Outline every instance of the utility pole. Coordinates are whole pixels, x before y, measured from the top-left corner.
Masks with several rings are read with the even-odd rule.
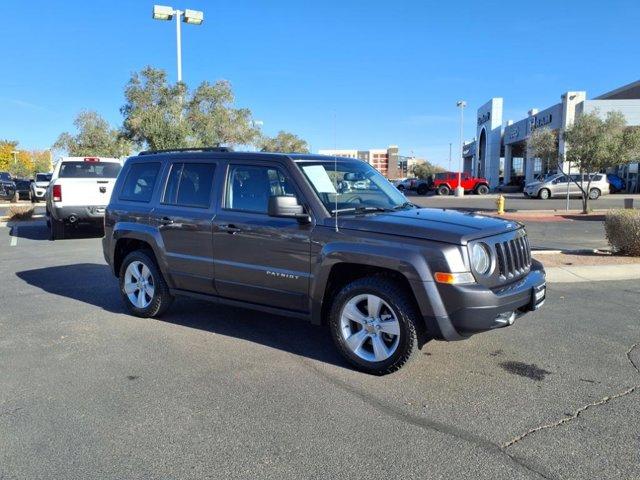
[[[452,142],[450,142],[449,145],[449,162],[448,171],[451,171],[452,155]]]
[[[457,102],[456,106],[460,108],[460,155],[459,162],[458,181],[458,185],[455,190],[455,196],[460,197],[464,196],[464,189],[461,183],[461,174],[463,167],[463,158],[464,136],[463,128],[464,122],[464,109],[467,104],[465,100],[461,100]]]

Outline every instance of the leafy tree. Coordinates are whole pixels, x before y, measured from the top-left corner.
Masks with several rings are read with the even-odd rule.
[[[555,161],[559,168],[570,165],[572,171],[577,170],[580,174],[578,179],[569,177],[580,188],[583,208],[583,213],[589,213],[589,196],[592,177],[584,174],[598,173],[614,166],[630,162],[640,154],[640,130],[636,127],[628,127],[622,112],[608,112],[604,120],[599,115],[597,110],[591,113],[580,115],[574,123],[563,132],[563,138],[567,145],[567,151],[564,159],[558,155],[556,146],[557,139],[554,133],[547,129],[535,130],[528,141],[528,146],[534,155],[544,160]],[[562,171],[566,176],[570,172]],[[582,179],[586,178],[586,184]]]
[[[166,71],[148,66],[139,73],[134,73],[125,88],[125,95],[126,103],[120,109],[124,117],[123,130],[126,137],[140,147],[144,147],[155,150],[186,147],[191,146],[189,137],[191,132],[188,123],[183,117],[183,101],[187,93],[187,86],[183,83],[168,85]]]
[[[0,140],[0,171],[9,171],[11,167],[14,162],[14,156],[11,152],[16,151],[18,143],[17,141],[7,140]]]
[[[307,142],[293,133],[283,131],[279,131],[275,137],[264,137],[259,141],[258,146],[259,149],[264,152],[300,153],[309,153],[309,150]]]
[[[413,166],[412,172],[416,177],[421,179],[425,179],[437,173],[444,172],[445,169],[428,161],[424,161]]]
[[[52,171],[51,154],[51,150],[34,150],[30,152],[31,154],[33,165],[33,173],[46,172],[44,173]]]
[[[67,132],[62,133],[54,143],[53,148],[65,151],[71,156],[104,156],[120,158],[129,154],[131,150],[131,144],[122,136],[118,130],[111,129],[108,123],[99,114],[94,111],[81,111],[73,122],[78,132],[74,135]]]
[[[123,128],[126,137],[139,146],[155,150],[201,146],[210,146],[223,143],[229,145],[252,144],[260,137],[260,130],[253,125],[250,109],[238,109],[233,107],[235,99],[230,83],[226,81],[219,81],[214,83],[202,82],[191,94],[184,83],[168,84],[166,72],[152,67],[147,67],[139,73],[134,73],[125,90],[126,104],[120,109],[125,118]]]
[[[260,136],[260,131],[251,120],[252,115],[250,109],[237,109],[232,107],[235,99],[230,82],[222,80],[214,83],[204,82],[199,85],[191,96],[187,106],[187,116],[194,143],[199,146],[210,146],[218,144],[236,145],[241,144],[253,144]]]

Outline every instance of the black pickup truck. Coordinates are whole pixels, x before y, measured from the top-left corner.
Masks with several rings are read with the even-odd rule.
[[[543,305],[545,297],[545,273],[541,264],[532,258],[525,228],[516,222],[450,210],[417,208],[376,170],[363,161],[314,155],[231,152],[223,147],[190,151],[146,152],[128,159],[119,176],[105,214],[104,256],[119,281],[121,294],[129,311],[146,318],[160,315],[169,307],[175,295],[185,295],[269,313],[297,317],[328,326],[339,351],[355,368],[382,375],[398,369],[430,338],[460,340],[476,333],[511,325],[516,318]],[[359,183],[357,189],[345,188],[346,180]]]
[[[11,176],[8,172],[0,172],[0,200],[16,201],[16,185]]]

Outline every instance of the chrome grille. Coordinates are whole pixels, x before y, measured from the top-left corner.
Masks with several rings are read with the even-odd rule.
[[[531,258],[529,241],[526,235],[505,241],[495,243],[494,247],[496,252],[498,273],[503,279],[509,279],[523,274],[529,270],[531,266]]]

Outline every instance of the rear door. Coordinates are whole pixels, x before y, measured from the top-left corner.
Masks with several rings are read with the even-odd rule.
[[[163,189],[159,200],[151,215],[151,222],[159,231],[163,241],[168,270],[177,289],[207,294],[215,294],[213,254],[212,225],[215,210],[214,183],[218,174],[218,163],[212,160],[201,160],[189,159],[170,162]]]
[[[96,157],[88,157],[83,159],[63,160],[58,173],[58,181],[63,187],[63,206],[90,206],[105,207],[109,202],[116,179],[121,168],[120,161],[104,161]]]

